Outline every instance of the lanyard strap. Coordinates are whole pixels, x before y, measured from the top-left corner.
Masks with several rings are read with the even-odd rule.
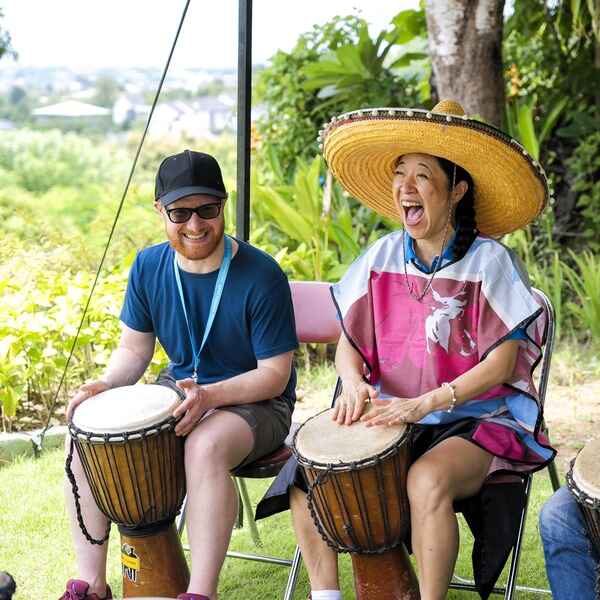
[[[191,344],[194,357],[194,369],[192,377],[196,383],[200,355],[205,344],[213,324],[214,319],[217,312],[229,268],[231,262],[232,250],[232,246],[230,238],[224,235],[224,255],[221,263],[212,297],[209,313],[204,331],[202,342],[198,350],[196,351],[194,338],[186,308],[177,260],[177,254],[175,253],[173,262],[175,278]]]

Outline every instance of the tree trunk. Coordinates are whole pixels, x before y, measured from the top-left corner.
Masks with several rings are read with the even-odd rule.
[[[437,92],[439,99],[452,99],[461,103],[467,114],[480,116],[493,125],[501,126],[504,103],[504,85],[502,71],[502,53],[503,11],[505,0],[426,0],[426,10],[430,53]]]

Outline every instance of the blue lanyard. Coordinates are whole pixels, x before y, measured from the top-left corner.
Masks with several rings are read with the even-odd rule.
[[[228,236],[224,236],[225,245],[223,258],[220,266],[211,302],[209,313],[200,347],[196,352],[194,338],[187,313],[177,261],[177,253],[174,254],[174,270],[175,278],[184,314],[194,357],[194,369],[192,377],[196,383],[200,355],[210,332],[220,301],[231,261],[232,253],[232,247],[231,240]]]

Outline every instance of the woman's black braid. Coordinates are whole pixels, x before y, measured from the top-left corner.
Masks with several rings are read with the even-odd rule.
[[[456,164],[456,171],[455,184],[464,181],[468,184],[468,189],[458,204],[455,212],[454,221],[456,232],[456,236],[453,248],[453,260],[459,260],[465,255],[472,243],[478,235],[478,231],[476,225],[474,201],[474,186],[473,181],[469,173],[461,167]],[[454,172],[455,164],[443,158],[437,157],[440,165],[448,179],[448,187],[451,188],[454,176]]]

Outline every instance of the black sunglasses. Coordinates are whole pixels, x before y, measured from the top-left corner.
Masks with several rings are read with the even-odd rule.
[[[165,209],[169,220],[174,223],[179,224],[189,221],[194,213],[201,219],[206,220],[216,218],[220,214],[222,203],[214,203],[206,204],[192,208],[187,208],[181,207],[179,208]]]

